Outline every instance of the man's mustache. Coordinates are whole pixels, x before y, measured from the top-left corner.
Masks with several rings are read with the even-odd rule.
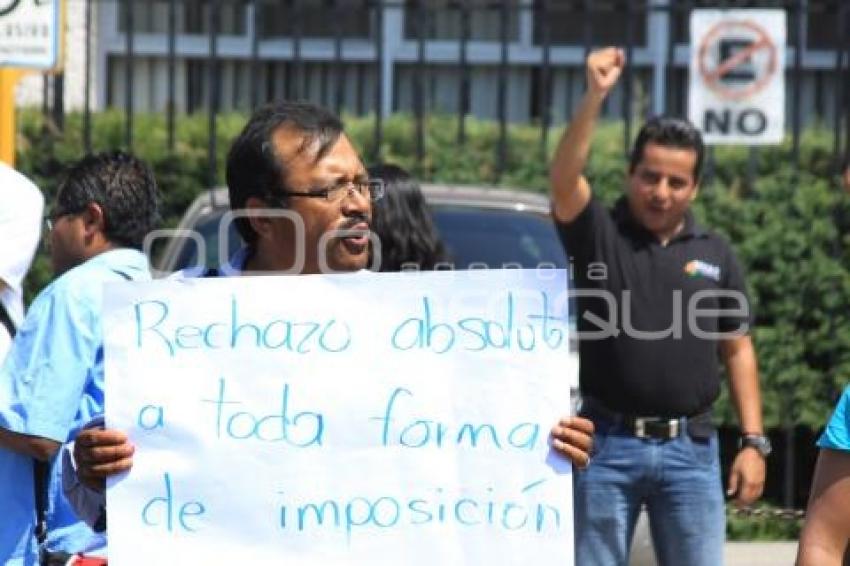
[[[363,214],[357,214],[348,218],[341,223],[337,228],[337,230],[354,230],[359,225],[365,224],[368,230],[371,228],[371,223],[370,219],[367,215]]]

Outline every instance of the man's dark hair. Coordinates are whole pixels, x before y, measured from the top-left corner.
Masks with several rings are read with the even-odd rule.
[[[226,181],[229,189],[230,207],[234,210],[243,209],[248,199],[254,197],[276,206],[286,206],[287,201],[282,193],[286,190],[287,165],[285,160],[295,156],[281,156],[276,154],[272,137],[279,127],[287,127],[303,137],[296,155],[309,148],[318,147],[315,157],[317,161],[326,155],[342,134],[343,126],[339,118],[322,108],[308,103],[296,102],[279,102],[266,105],[256,110],[230,148],[226,168]],[[256,235],[247,218],[237,218],[234,223],[245,242],[250,245],[256,241]]]
[[[127,153],[116,151],[88,155],[72,166],[59,188],[53,216],[83,212],[89,204],[97,203],[104,213],[104,235],[111,243],[140,250],[144,239],[159,221],[159,197],[154,174],[145,162]]]
[[[395,165],[387,164],[368,167],[369,178],[381,178],[385,183],[384,197],[373,205],[371,229],[379,238],[381,249],[379,270],[383,272],[392,272],[401,271],[406,264],[416,265],[420,270],[434,270],[438,263],[447,261],[448,256],[432,219],[430,210],[418,184],[405,170]]]
[[[660,116],[652,118],[646,122],[639,132],[630,158],[629,173],[633,172],[643,157],[644,149],[649,142],[666,147],[695,150],[696,160],[693,173],[695,183],[700,179],[704,155],[704,144],[700,132],[687,120],[671,117]]]

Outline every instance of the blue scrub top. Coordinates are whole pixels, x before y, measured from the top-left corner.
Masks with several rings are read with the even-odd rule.
[[[850,385],[845,390],[834,411],[832,416],[818,442],[818,447],[846,451],[850,451]]]
[[[89,524],[95,524],[101,516],[104,511],[106,503],[106,493],[90,489],[79,481],[73,457],[73,444],[67,444],[63,448],[61,462],[61,473],[64,491],[77,515]],[[219,266],[214,276],[239,276],[251,251],[246,247],[240,247],[227,263]],[[209,276],[213,276],[209,271],[197,268],[188,268],[171,274],[169,278],[175,280]],[[84,428],[104,428],[104,419],[102,413],[85,423]]]
[[[60,443],[73,439],[84,423],[103,412],[104,384],[102,317],[103,283],[150,279],[147,259],[140,251],[122,248],[103,253],[68,271],[43,290],[32,304],[0,371],[0,427],[19,433],[48,438]],[[0,525],[0,564],[15,565],[37,564],[37,550],[34,535],[35,512],[32,461],[28,456],[0,447],[0,499],[2,510]],[[103,546],[104,540],[77,518],[62,494],[59,467],[55,457],[52,462],[47,515],[49,549],[70,552],[88,551]]]

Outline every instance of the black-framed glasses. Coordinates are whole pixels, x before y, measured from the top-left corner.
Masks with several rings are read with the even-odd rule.
[[[356,193],[368,199],[373,202],[380,200],[385,194],[385,186],[382,179],[370,179],[359,181],[345,181],[328,187],[312,189],[305,191],[283,191],[279,194],[283,196],[290,196],[314,198],[323,198],[328,201],[333,202],[337,202],[352,196]]]
[[[44,225],[44,229],[45,233],[49,233],[53,231],[54,226],[57,220],[65,214],[60,209],[52,210],[44,215],[43,221]]]
[[[44,214],[44,224],[45,232],[48,233],[52,232],[58,220],[65,216],[75,214],[75,212],[58,207],[57,207]]]

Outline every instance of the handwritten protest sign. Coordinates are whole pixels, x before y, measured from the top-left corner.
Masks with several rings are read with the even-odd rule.
[[[577,362],[569,347],[565,274],[562,270],[457,272],[195,279],[118,284],[107,287],[105,324],[107,425],[127,431],[137,448],[132,472],[112,482],[108,489],[110,562],[119,565],[189,563],[381,564],[572,564],[572,493],[569,463],[549,447],[549,428],[569,410],[569,391],[576,381]]]

